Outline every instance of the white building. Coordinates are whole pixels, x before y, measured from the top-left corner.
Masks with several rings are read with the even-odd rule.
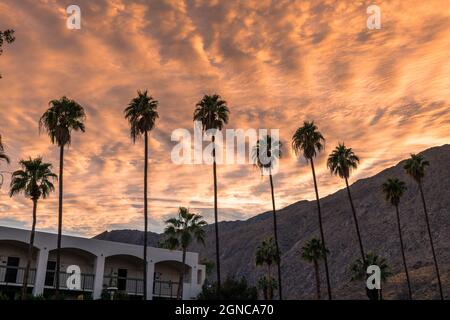
[[[69,236],[62,236],[60,289],[66,296],[74,298],[82,294],[91,293],[94,299],[100,299],[103,289],[116,288],[120,292],[126,293],[130,298],[141,298],[143,294],[143,246],[114,242]],[[30,237],[30,231],[0,226],[0,292],[7,293],[18,292],[23,284],[24,272],[27,262],[28,245]],[[158,248],[148,247],[148,265],[147,270],[148,278],[146,291],[148,299],[175,299],[178,291],[180,270],[182,270],[182,252]],[[43,232],[36,232],[33,251],[33,257],[28,284],[29,289],[34,295],[51,294],[55,287],[55,275],[57,235]],[[183,299],[194,299],[200,292],[205,279],[205,266],[199,264],[199,258],[198,253],[188,252],[186,256],[185,273],[183,288]],[[81,272],[81,288],[76,290],[69,290],[66,284],[68,276],[67,268],[72,265],[80,266]]]

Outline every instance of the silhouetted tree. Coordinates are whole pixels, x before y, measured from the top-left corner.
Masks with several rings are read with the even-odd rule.
[[[278,252],[273,242],[273,238],[269,238],[268,240],[264,240],[257,248],[256,253],[256,265],[258,266],[267,265],[267,278],[269,286],[268,287],[268,299],[273,301],[273,288],[277,289],[277,284],[273,282],[272,278],[271,269],[272,265],[279,262],[279,257]]]
[[[319,260],[323,260],[328,251],[323,245],[320,239],[313,238],[307,242],[303,248],[302,257],[304,260],[311,263],[312,262],[314,266],[316,281],[316,296],[319,301],[321,298],[321,286],[320,288],[321,279],[320,281]]]

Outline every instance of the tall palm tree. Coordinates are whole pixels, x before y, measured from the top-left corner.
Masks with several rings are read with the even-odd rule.
[[[276,249],[280,258],[277,263],[279,298],[281,301],[282,299],[281,264],[281,255],[279,249],[277,226],[276,211],[275,204],[274,187],[272,174],[272,170],[275,163],[281,156],[281,151],[282,145],[280,141],[275,140],[269,135],[268,135],[258,140],[252,151],[253,164],[260,169],[262,175],[268,174],[271,188],[272,205],[273,217],[274,237]]]
[[[330,170],[332,174],[336,175],[345,180],[346,188],[352,212],[359,244],[360,249],[361,257],[364,261],[366,255],[365,254],[360,232],[358,221],[350,190],[348,180],[352,171],[356,169],[360,161],[358,156],[353,152],[352,148],[347,148],[344,143],[340,144],[340,142],[338,145],[329,156],[327,162],[327,166]]]
[[[193,120],[201,122],[203,131],[213,130],[214,132],[211,137],[213,147],[212,151],[213,161],[214,198],[215,237],[216,243],[216,261],[217,283],[217,295],[220,299],[221,286],[220,265],[220,257],[219,234],[218,219],[217,196],[217,178],[216,163],[215,140],[215,131],[220,130],[228,123],[229,115],[229,110],[225,101],[217,94],[205,95],[196,105],[194,113]]]
[[[372,252],[366,253],[365,259],[357,259],[350,267],[350,272],[352,276],[351,281],[359,281],[367,279],[367,268],[372,265],[377,265],[380,269],[380,278],[381,282],[380,285],[387,280],[388,277],[392,275],[388,266],[385,258],[379,256]],[[378,289],[369,289],[366,285],[366,294],[370,300],[382,300],[382,288]]]
[[[205,237],[205,232],[203,227],[207,224],[201,215],[189,212],[189,209],[183,207],[179,207],[178,217],[169,219],[164,222],[168,225],[167,226],[164,231],[166,246],[170,249],[174,250],[181,247],[182,253],[182,266],[180,272],[180,278],[178,288],[178,293],[177,295],[180,300],[182,299],[182,289],[184,281],[186,253],[189,246],[192,242],[194,240],[204,245]]]
[[[35,235],[36,217],[38,200],[41,198],[45,199],[50,193],[54,191],[54,187],[52,180],[57,179],[57,175],[51,171],[52,164],[42,162],[42,158],[38,156],[38,158],[26,160],[21,160],[19,163],[22,169],[16,171],[12,174],[12,178],[10,186],[10,197],[14,196],[15,194],[22,193],[28,198],[32,199],[33,205],[32,226],[31,230],[26,268],[24,275],[22,293],[22,298],[26,300],[28,281]]]
[[[418,185],[421,197],[429,239],[433,257],[438,283],[440,298],[442,300],[444,299],[438,264],[434,246],[428,214],[422,183],[425,175],[425,169],[430,163],[421,155],[411,154],[411,158],[407,160],[404,166],[405,172],[414,179]]]
[[[312,122],[305,121],[302,127],[297,129],[292,138],[292,148],[297,156],[303,154],[306,160],[310,162],[311,166],[314,184],[317,205],[320,235],[322,243],[326,248],[326,246],[323,229],[321,209],[319,196],[316,177],[314,163],[313,159],[324,149],[324,144],[325,140],[322,134],[318,130],[317,126]],[[331,300],[332,296],[330,281],[327,258],[328,254],[326,252],[324,256],[324,261],[328,295],[328,299]]]
[[[267,269],[268,275],[267,273],[268,293],[268,300],[273,300],[273,289],[276,289],[277,285],[273,280],[271,272],[271,268],[274,263],[278,263],[279,259],[278,252],[274,244],[273,238],[269,238],[268,240],[264,240],[257,248],[256,253],[256,265],[258,266],[267,265]]]
[[[39,123],[39,131],[45,130],[50,138],[51,142],[57,145],[60,149],[59,186],[58,226],[58,230],[56,260],[56,275],[55,296],[59,298],[60,277],[61,255],[62,222],[63,208],[63,182],[64,160],[64,147],[71,145],[72,131],[78,131],[85,132],[85,123],[86,116],[83,107],[75,101],[64,96],[57,100],[51,100],[49,103],[49,109],[41,116]]]
[[[147,90],[143,91],[144,92],[137,90],[137,97],[133,98],[125,109],[124,111],[125,117],[128,121],[130,126],[130,134],[134,144],[137,139],[143,135],[144,137],[144,248],[143,257],[144,265],[143,263],[144,273],[144,300],[147,300],[147,250],[148,222],[148,140],[148,133],[154,128],[156,121],[159,117],[157,109],[158,107],[158,101],[153,99],[153,97],[148,94]]]
[[[408,296],[411,301],[412,298],[412,294],[410,281],[405,255],[400,221],[399,208],[400,199],[405,191],[407,190],[406,185],[403,181],[401,181],[397,178],[390,178],[382,185],[382,189],[385,195],[387,201],[388,201],[394,206],[396,210],[396,214],[398,230],[400,243],[403,262],[408,288]]]
[[[321,293],[319,265],[319,260],[323,260],[328,251],[323,245],[320,239],[313,238],[307,242],[303,248],[302,257],[305,261],[314,263],[315,276],[316,278],[316,296],[319,301],[321,298]]]

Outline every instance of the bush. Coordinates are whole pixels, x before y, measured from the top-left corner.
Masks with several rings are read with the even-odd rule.
[[[227,279],[222,283],[221,288],[221,300],[257,300],[257,291],[256,287],[249,286],[247,280],[243,277],[239,280],[237,280],[232,277],[227,277]],[[197,298],[200,300],[217,300],[217,283],[210,285],[206,284],[202,287],[202,291]]]
[[[0,301],[8,301],[9,299],[9,297],[7,295],[0,292]]]

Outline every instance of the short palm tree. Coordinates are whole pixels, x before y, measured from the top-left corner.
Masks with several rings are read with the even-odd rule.
[[[429,166],[429,162],[421,155],[411,154],[411,158],[407,160],[404,166],[406,173],[412,177],[418,185],[421,197],[429,239],[433,257],[438,283],[440,298],[442,300],[444,299],[439,269],[433,241],[431,230],[425,198],[422,185],[425,174],[425,167]]]
[[[182,289],[184,281],[186,253],[189,246],[194,240],[204,245],[205,237],[205,232],[203,227],[207,224],[201,215],[189,212],[189,209],[183,207],[179,207],[178,217],[169,219],[165,222],[167,226],[164,231],[166,247],[173,250],[180,248],[182,251],[182,265],[180,273],[180,278],[178,288],[178,293],[177,295],[180,300],[182,299]]]
[[[272,205],[273,217],[274,237],[276,249],[280,258],[277,263],[279,298],[281,301],[282,299],[281,264],[281,255],[279,249],[276,214],[274,190],[272,171],[274,164],[280,159],[282,146],[281,142],[274,139],[269,135],[267,135],[258,140],[252,151],[253,164],[260,169],[262,175],[268,174],[271,188]]]
[[[319,266],[319,261],[323,260],[325,256],[328,251],[323,245],[320,239],[313,238],[307,242],[303,248],[302,257],[305,261],[309,262],[314,264],[315,275],[316,281],[316,296],[319,301],[321,298],[321,284]]]
[[[33,204],[32,226],[29,244],[27,262],[23,280],[22,297],[24,300],[27,295],[27,289],[30,267],[32,259],[32,253],[34,244],[37,208],[38,200],[41,198],[45,199],[54,189],[53,180],[57,179],[57,175],[51,171],[52,164],[42,162],[42,158],[38,157],[38,158],[20,161],[21,170],[15,171],[12,175],[10,190],[10,195],[11,197],[19,193],[23,193],[28,198],[32,200]]]
[[[326,248],[325,236],[324,236],[322,218],[320,202],[314,164],[314,159],[324,148],[324,144],[325,140],[322,134],[318,130],[317,126],[312,122],[305,121],[302,127],[298,128],[292,138],[292,148],[297,156],[303,154],[306,160],[310,162],[311,166],[314,184],[317,205],[320,235],[322,243]],[[328,299],[331,300],[332,296],[329,273],[328,269],[327,252],[324,256],[324,261],[326,278],[328,295]]]
[[[278,252],[275,245],[274,246],[273,238],[269,238],[268,240],[264,240],[257,248],[256,253],[256,265],[259,266],[267,265],[267,270],[268,292],[268,299],[271,300],[273,299],[273,289],[277,289],[277,284],[273,281],[271,269],[272,265],[279,262],[279,257]]]
[[[196,105],[194,113],[193,120],[201,122],[203,131],[213,131],[220,130],[228,123],[229,115],[229,110],[225,101],[218,95],[214,94],[215,95],[205,95]],[[219,234],[218,219],[217,196],[217,179],[216,162],[215,139],[215,131],[211,136],[213,147],[212,151],[213,161],[214,199],[215,236],[216,250],[216,261],[217,283],[217,293],[219,299],[220,297],[221,286],[220,265],[220,257]]]
[[[153,99],[153,97],[149,95],[147,91],[137,91],[138,96],[132,99],[124,111],[125,117],[128,121],[130,126],[130,134],[134,144],[137,139],[143,135],[144,137],[144,249],[143,256],[144,266],[143,264],[144,272],[144,300],[147,300],[147,281],[148,277],[147,272],[147,247],[148,225],[148,154],[148,134],[155,127],[156,120],[159,116],[157,111],[158,101]]]
[[[58,100],[53,100],[49,102],[50,108],[40,117],[39,126],[40,131],[45,130],[50,138],[51,142],[57,145],[60,149],[59,186],[58,224],[58,230],[56,258],[56,274],[55,295],[59,298],[61,256],[62,219],[63,211],[63,182],[64,160],[64,147],[71,145],[72,131],[78,131],[85,132],[85,126],[84,122],[86,117],[83,107],[75,101],[64,96]]]
[[[408,288],[408,296],[411,301],[412,298],[412,294],[410,280],[406,261],[403,241],[400,222],[399,207],[400,199],[405,191],[407,190],[406,185],[403,181],[401,181],[397,178],[390,178],[382,185],[382,189],[385,195],[387,201],[391,203],[395,207],[396,211],[397,224],[403,263],[407,282]]]
[[[359,157],[353,152],[352,148],[347,148],[343,142],[337,146],[329,156],[327,162],[327,166],[330,170],[332,174],[336,175],[345,180],[346,188],[352,212],[359,244],[361,257],[364,261],[365,258],[365,254],[360,232],[358,221],[349,186],[348,180],[352,171],[356,169],[359,163]]]
[[[360,258],[355,261],[350,267],[350,272],[352,276],[351,281],[367,281],[367,268],[372,265],[377,265],[380,269],[380,280],[381,284],[386,281],[388,277],[392,275],[385,259],[379,256],[372,252],[366,253],[366,255],[364,260]],[[370,300],[382,300],[382,288],[369,290],[366,285],[366,294]]]

